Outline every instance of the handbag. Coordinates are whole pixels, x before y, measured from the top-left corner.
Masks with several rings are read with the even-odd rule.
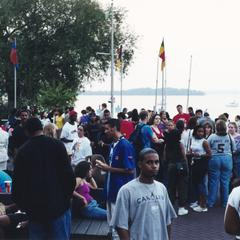
[[[183,176],[187,176],[188,174],[188,167],[186,162],[184,161],[180,161],[182,162],[177,162],[176,164],[176,168],[179,175]]]

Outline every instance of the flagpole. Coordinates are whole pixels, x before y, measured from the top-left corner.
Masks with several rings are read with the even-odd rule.
[[[162,112],[164,109],[164,69],[162,69],[162,97],[161,110]]]
[[[114,115],[114,35],[113,18],[113,0],[111,2],[111,114],[113,118]]]
[[[123,108],[122,107],[122,99],[123,95],[122,97],[123,93],[122,95],[123,88],[122,90],[123,84],[123,65],[121,60],[121,64],[120,77],[120,102],[121,112]]]
[[[157,100],[158,86],[158,82],[159,68],[159,57],[157,57],[157,68],[156,81],[155,96],[155,100],[154,111],[157,112]]]
[[[17,108],[17,77],[16,64],[13,65],[14,69],[14,108]],[[15,48],[16,46],[16,37],[14,41],[15,41]]]
[[[187,102],[186,111],[187,111],[189,106],[189,102],[190,88],[191,77],[192,63],[192,55],[190,55],[190,59],[189,74],[188,88],[187,93]]]
[[[164,68],[165,74],[165,84],[164,91],[165,89],[164,96],[165,97],[164,104],[165,105],[164,108],[165,112],[167,108],[167,85],[166,70],[166,63]]]

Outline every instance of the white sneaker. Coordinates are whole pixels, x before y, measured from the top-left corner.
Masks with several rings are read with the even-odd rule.
[[[205,208],[200,207],[202,206],[198,206],[192,209],[197,212],[207,212],[208,210],[209,209],[205,207]]]
[[[235,236],[236,239],[240,239],[240,236]]]
[[[190,203],[190,206],[192,209],[199,206],[197,200],[196,202]]]
[[[178,210],[178,215],[180,216],[188,214],[188,210],[183,207],[180,207]]]

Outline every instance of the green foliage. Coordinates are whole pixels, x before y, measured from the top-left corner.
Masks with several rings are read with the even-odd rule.
[[[110,56],[102,55],[98,55],[97,52],[110,52],[110,18],[109,9],[105,11],[96,1],[90,0],[0,0],[0,79],[0,88],[3,92],[8,94],[9,103],[13,100],[13,70],[9,60],[9,56],[11,41],[16,37],[20,67],[18,73],[17,90],[18,88],[18,102],[30,102],[33,104],[39,104],[37,100],[42,88],[46,86],[58,86],[61,82],[65,82],[65,88],[75,93],[84,89],[84,85],[88,82],[99,80],[103,80],[110,65]],[[126,29],[124,22],[125,12],[121,9],[114,9],[115,29],[115,49],[122,43],[124,51],[124,71],[127,72],[127,69],[132,60],[136,40],[136,36]]]
[[[57,84],[50,85],[48,84],[43,88],[39,91],[38,99],[38,105],[39,105],[45,110],[50,110],[56,108],[61,108],[64,106],[68,106],[73,105],[76,99],[76,93],[71,90],[66,88],[66,85],[60,82]]]

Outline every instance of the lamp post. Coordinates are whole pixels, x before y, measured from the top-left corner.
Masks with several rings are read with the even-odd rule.
[[[114,32],[113,15],[113,0],[112,0],[111,5],[111,49],[110,53],[98,52],[95,54],[100,55],[111,55],[111,95],[110,99],[111,107],[111,114],[113,118],[114,112],[114,101],[115,103],[114,94],[114,56],[115,58],[114,49]]]

